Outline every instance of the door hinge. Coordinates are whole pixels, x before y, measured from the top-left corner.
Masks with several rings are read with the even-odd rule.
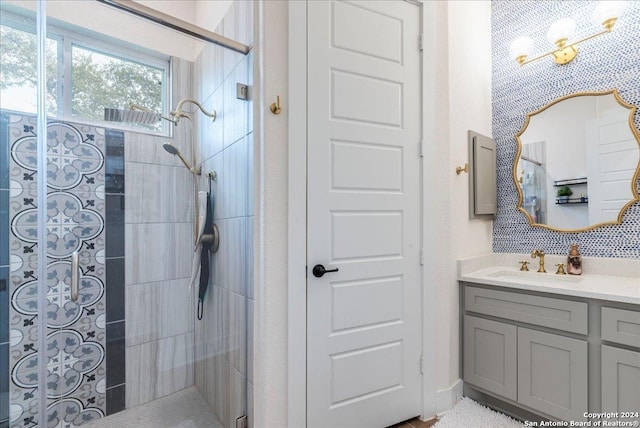
[[[420,357],[419,363],[420,373],[423,374],[424,374],[424,358],[422,354]]]
[[[247,416],[242,416],[236,419],[236,428],[248,428],[248,425]]]
[[[424,249],[421,249],[420,252],[420,265],[424,265]]]
[[[423,50],[423,34],[420,34],[419,37],[419,51],[422,52]]]

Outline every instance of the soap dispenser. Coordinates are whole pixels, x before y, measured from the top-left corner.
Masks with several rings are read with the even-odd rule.
[[[574,275],[580,275],[582,272],[582,263],[581,256],[579,252],[577,244],[572,244],[570,250],[567,260],[567,273]]]

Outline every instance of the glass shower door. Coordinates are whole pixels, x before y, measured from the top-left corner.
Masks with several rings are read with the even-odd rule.
[[[236,84],[248,82],[248,59],[186,36],[96,2],[20,2],[34,11],[21,9],[2,1],[2,76],[0,110],[0,428],[78,426],[108,416],[96,426],[136,426],[135,421],[127,419],[128,410],[141,406],[163,409],[168,415],[157,420],[194,421],[196,412],[200,417],[197,427],[222,426],[232,428],[247,411],[247,369],[248,304],[253,297],[249,284],[247,257],[252,216],[246,207],[250,140],[248,129],[235,130],[247,120],[247,101],[236,98]],[[226,236],[213,260],[203,321],[196,321],[195,288],[190,285],[193,247],[193,178],[191,172],[171,153],[161,149],[168,142],[190,159],[193,151],[203,169],[199,188],[210,190],[218,202],[214,219]],[[193,119],[183,118],[177,125],[155,117],[173,110],[183,99],[196,99],[221,113],[216,123],[199,115],[198,109],[184,109]],[[47,4],[46,44],[40,51],[47,78],[37,81],[36,5]],[[128,117],[130,100],[154,112],[144,117],[154,123],[107,122],[106,109]],[[205,177],[215,169],[227,187],[238,192],[229,192]],[[110,86],[104,82],[122,76],[147,79],[146,84],[131,80]],[[155,34],[151,39],[139,40],[117,29],[133,29],[140,34]],[[46,100],[45,110],[36,111],[36,91],[39,87]],[[234,131],[232,139],[223,142],[223,129]],[[108,94],[126,94],[117,100],[102,96]],[[15,66],[9,79],[7,64]],[[125,142],[127,182],[125,194]],[[210,71],[220,69],[219,77]],[[148,426],[161,426],[150,420]]]
[[[58,110],[57,96],[62,88],[58,84],[60,40],[50,37],[45,39],[44,20],[38,21],[35,10],[22,9],[2,2],[2,102],[0,114],[0,369],[0,427],[58,426],[63,420],[77,425],[102,416],[104,409],[104,390],[104,357],[105,320],[99,309],[104,303],[104,219],[105,135],[89,127],[75,126],[51,119],[44,125],[38,118],[56,114]],[[37,58],[43,63],[42,71],[38,73]],[[43,43],[38,44],[38,34],[42,34]],[[38,93],[44,107],[38,107]],[[26,7],[36,7],[35,1]]]
[[[47,69],[50,107],[46,136],[47,185],[46,206],[47,277],[40,285],[47,291],[46,307],[40,311],[46,322],[46,348],[42,355],[46,362],[46,419],[48,427],[77,426],[105,417],[116,400],[119,410],[124,407],[115,387],[124,383],[124,324],[113,323],[124,315],[124,178],[124,155],[123,132],[108,130],[101,121],[105,105],[96,107],[100,93],[108,91],[91,89],[103,87],[104,83],[93,78],[101,73],[89,50],[77,54],[87,29],[65,23],[66,17],[72,18],[89,4],[74,2],[47,2],[47,36],[56,42],[51,58],[57,58],[59,62]],[[85,91],[81,103],[71,103],[79,88]],[[100,57],[99,62],[110,59]]]
[[[0,65],[3,71],[0,89],[0,427],[31,427],[37,425],[41,405],[38,380],[40,368],[38,354],[43,342],[39,313],[38,279],[43,272],[40,263],[39,226],[44,201],[38,187],[38,160],[41,145],[38,136],[40,125],[37,119],[38,101],[38,31],[35,11],[18,8],[2,2],[0,6]]]

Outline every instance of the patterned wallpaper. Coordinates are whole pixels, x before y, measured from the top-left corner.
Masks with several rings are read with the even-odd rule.
[[[601,30],[591,19],[597,1],[547,1],[493,0],[492,5],[492,52],[493,70],[492,89],[493,111],[493,135],[497,145],[498,211],[494,222],[493,251],[500,253],[528,253],[534,248],[540,248],[551,254],[567,254],[570,243],[577,243],[584,256],[628,258],[640,258],[640,203],[634,203],[626,213],[621,225],[606,226],[582,233],[560,233],[530,226],[524,216],[516,208],[518,199],[511,173],[517,145],[514,135],[521,129],[527,114],[562,96],[583,91],[602,91],[617,88],[625,101],[640,108],[640,2],[627,0],[624,12],[611,33],[580,44],[578,56],[573,62],[560,66],[548,58],[521,67],[508,56],[509,45],[516,38],[526,35],[536,40],[532,55],[548,51],[551,47],[546,38],[546,31],[552,23],[563,17],[572,17],[577,23],[576,38]],[[635,125],[640,130],[640,114],[636,114]]]

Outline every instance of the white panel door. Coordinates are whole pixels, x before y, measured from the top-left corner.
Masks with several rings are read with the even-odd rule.
[[[420,370],[421,340],[420,197],[421,165],[419,152],[421,103],[419,35],[420,27],[419,7],[403,1],[308,1],[308,253],[307,415],[309,427],[383,427],[419,415],[421,410],[421,379]],[[338,270],[317,278],[311,272],[317,263]]]
[[[588,122],[586,128],[586,134],[587,150],[586,157],[588,176],[589,224],[594,224],[616,220],[622,207],[634,198],[632,190],[632,178],[637,166],[639,155],[639,146],[629,128],[628,117],[623,114],[593,120]]]

